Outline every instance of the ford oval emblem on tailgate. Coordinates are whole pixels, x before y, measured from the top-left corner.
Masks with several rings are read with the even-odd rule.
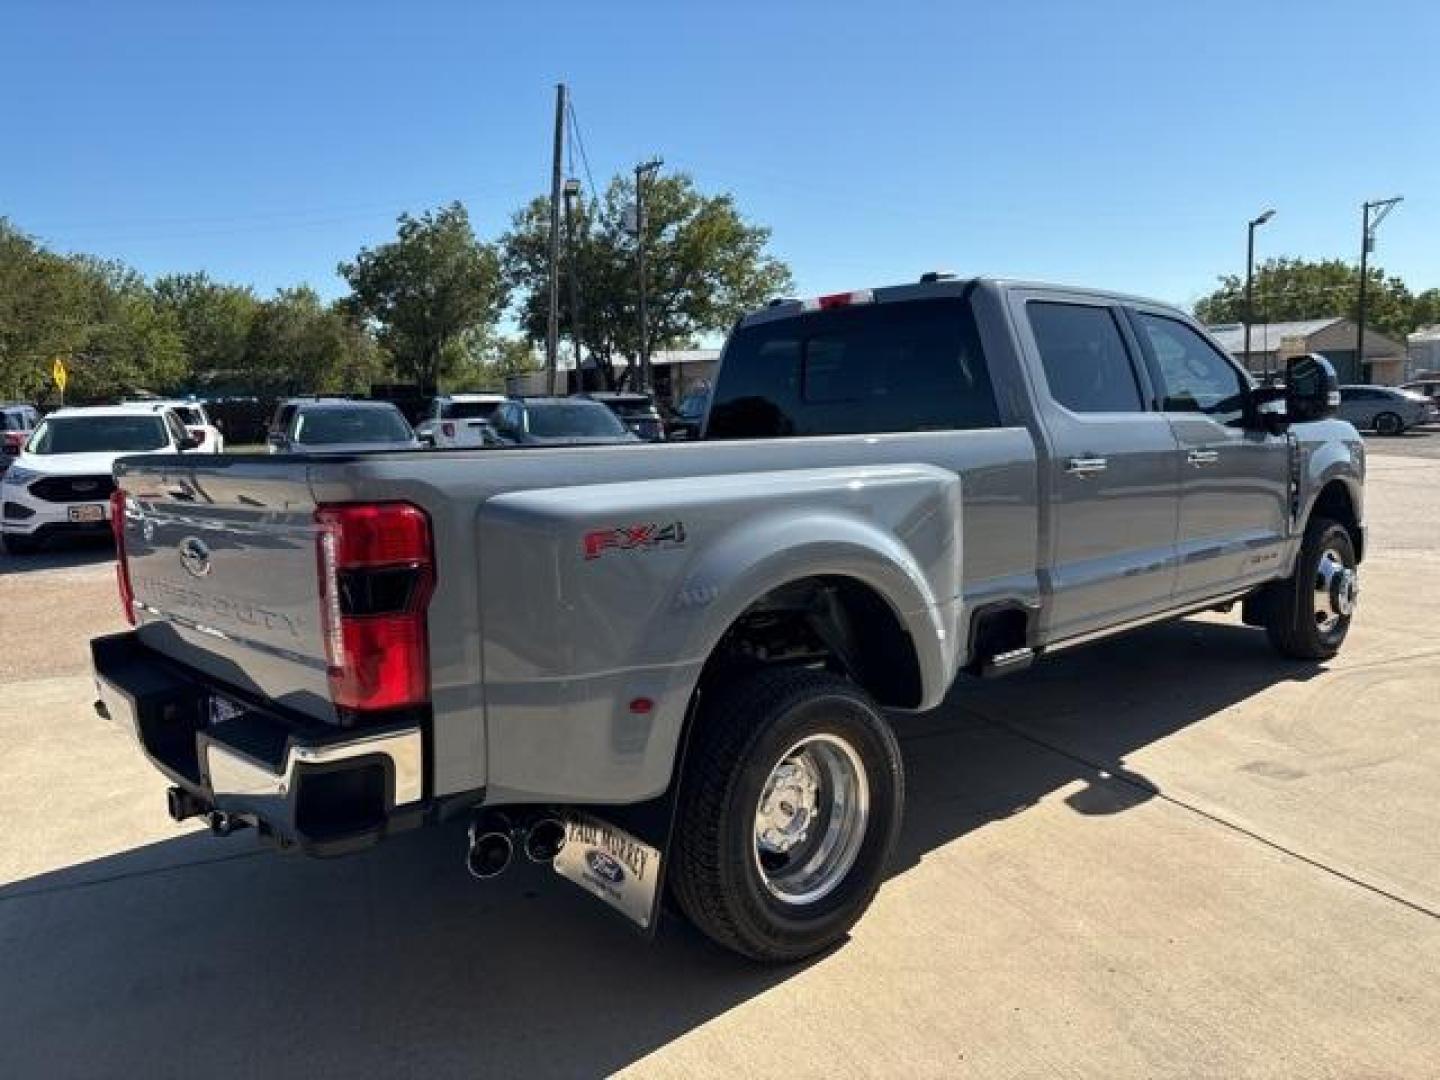
[[[613,884],[619,884],[624,880],[625,872],[619,862],[603,851],[591,850],[585,856],[591,870],[599,876]]]
[[[185,570],[194,577],[201,578],[207,575],[211,571],[210,551],[207,545],[200,539],[192,536],[181,541],[178,548],[180,560]]]

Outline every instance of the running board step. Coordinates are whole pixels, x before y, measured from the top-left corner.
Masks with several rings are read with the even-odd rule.
[[[1029,646],[987,656],[981,663],[979,673],[981,678],[996,678],[1028,669],[1036,660],[1036,651]]]

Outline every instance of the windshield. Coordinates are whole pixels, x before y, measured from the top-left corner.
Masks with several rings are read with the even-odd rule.
[[[302,412],[298,420],[294,438],[298,443],[314,445],[385,442],[410,442],[412,434],[404,419],[397,411],[389,409],[344,409],[329,408]]]
[[[110,452],[126,453],[151,451],[169,447],[169,441],[163,419],[156,415],[143,414],[130,416],[124,415],[56,418],[48,419],[41,424],[27,446],[27,453],[41,455]]]
[[[453,401],[444,404],[441,416],[445,419],[489,419],[497,407],[499,402],[463,402]]]
[[[532,435],[548,438],[571,437],[622,436],[628,433],[616,416],[607,407],[591,401],[557,401],[553,402],[532,402],[529,406],[528,428]]]

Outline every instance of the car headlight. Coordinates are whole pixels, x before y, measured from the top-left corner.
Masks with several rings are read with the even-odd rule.
[[[21,466],[13,463],[3,476],[3,483],[20,485],[25,484],[42,476],[41,472]]]

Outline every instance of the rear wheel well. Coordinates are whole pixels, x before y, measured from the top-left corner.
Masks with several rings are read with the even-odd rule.
[[[1350,536],[1358,560],[1363,557],[1363,538],[1353,500],[1346,483],[1338,479],[1333,479],[1324,486],[1311,508],[1311,518],[1319,516],[1335,521],[1345,527]]]
[[[885,707],[917,708],[923,698],[923,686],[918,656],[912,638],[889,603],[872,587],[856,579],[838,576],[804,578],[778,587],[756,600],[732,623],[710,655],[701,678],[702,688],[720,673],[742,666],[782,664],[823,668],[847,676]]]

